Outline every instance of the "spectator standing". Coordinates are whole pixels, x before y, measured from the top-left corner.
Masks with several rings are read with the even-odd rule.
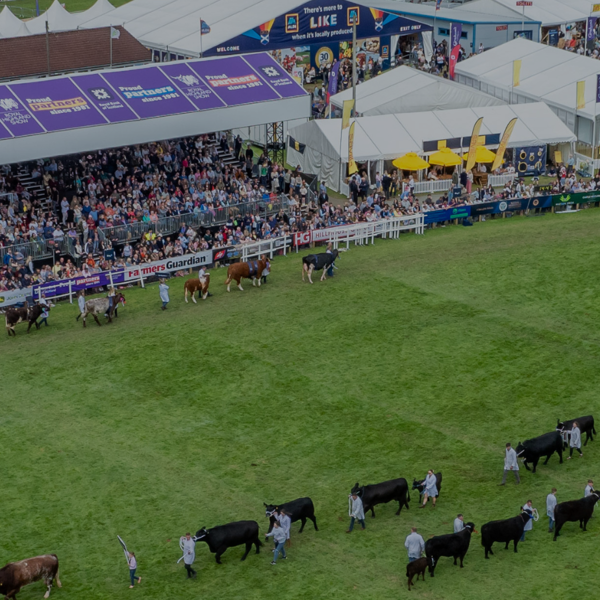
[[[520,484],[519,469],[516,451],[512,448],[510,443],[506,443],[506,447],[504,465],[504,470],[502,482],[498,485],[505,485],[508,472],[511,471],[515,474],[516,484]]]
[[[421,555],[424,551],[425,547],[425,543],[423,537],[417,533],[417,527],[411,527],[411,534],[408,535],[405,540],[405,547],[407,548],[409,563],[414,561],[421,557]]]
[[[548,531],[551,532],[553,531],[554,519],[554,510],[557,505],[557,501],[556,497],[557,489],[553,487],[550,495],[549,493],[546,500],[547,514],[549,518],[549,523],[548,527],[549,527]]]
[[[137,561],[134,552],[128,552],[128,562],[130,574],[130,589],[134,587],[134,583],[137,579],[137,584],[141,583],[141,577],[136,575],[137,565]]]

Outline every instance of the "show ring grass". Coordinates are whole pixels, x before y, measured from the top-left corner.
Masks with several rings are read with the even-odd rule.
[[[600,484],[600,439],[588,444],[583,455],[560,465],[556,455],[534,475],[521,469],[522,484],[501,487],[504,445],[553,430],[557,419],[592,414],[600,421],[600,283],[598,275],[600,209],[575,214],[487,221],[470,228],[454,226],[352,248],[339,259],[335,278],[302,284],[300,254],[275,258],[267,286],[225,292],[225,269],[211,270],[211,297],[197,305],[183,302],[183,278],[170,279],[171,304],[161,312],[157,285],[125,290],[127,304],[112,325],[76,322],[77,305],[60,304],[50,312],[49,327],[27,334],[19,324],[16,338],[0,340],[2,476],[0,563],[46,553],[58,554],[63,588],[51,590],[55,600],[152,599],[395,599],[403,597],[445,600],[585,598],[600,578],[600,518],[591,519],[587,534],[574,523],[566,524],[556,544],[548,533],[544,499],[552,487],[558,487],[558,502],[581,497],[588,477]],[[197,580],[188,581],[180,558],[179,537],[187,531],[252,518],[267,532],[263,502],[281,502],[304,496],[313,498],[320,531],[294,524],[289,559],[271,567],[271,541],[241,564],[242,547],[227,550],[218,566],[205,543],[196,544]],[[462,570],[441,558],[435,578],[417,582],[408,596],[404,539],[414,524],[425,538],[450,531],[459,511],[480,530],[483,523],[516,515],[529,498],[542,516],[516,554],[497,544],[486,562],[479,534],[474,536]],[[436,509],[416,510],[419,496],[411,491],[411,509],[396,517],[397,503],[377,507],[375,520],[367,516],[367,530],[348,534],[348,492],[356,481],[364,485],[398,477],[424,477],[428,468],[443,472],[442,492]],[[129,591],[129,575],[117,534],[136,552],[142,583]],[[18,600],[41,599],[45,587],[40,582],[22,590]]]

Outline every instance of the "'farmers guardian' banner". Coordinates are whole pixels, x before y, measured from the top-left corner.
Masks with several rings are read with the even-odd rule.
[[[163,260],[130,267],[126,267],[124,274],[124,280],[129,281],[156,275],[158,276],[167,274],[174,271],[192,269],[210,265],[212,262],[212,251],[209,250],[189,255],[168,258]]]

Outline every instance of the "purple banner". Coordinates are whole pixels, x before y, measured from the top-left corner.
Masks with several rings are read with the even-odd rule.
[[[7,86],[0,85],[0,122],[16,137],[44,133],[44,129],[37,123],[33,117],[24,106],[11,92]]]
[[[587,22],[587,40],[592,42],[595,38],[595,30],[597,19],[597,17],[588,17]]]
[[[215,94],[210,87],[206,84],[184,63],[162,64],[161,69],[183,93],[191,103],[200,110],[219,108],[226,106]]]
[[[196,72],[227,105],[232,106],[257,102],[279,99],[277,93],[260,78],[254,71],[240,56],[210,61],[199,61],[190,63],[190,67]]]
[[[257,73],[273,87],[279,95],[285,98],[298,96],[302,89],[298,84],[273,58],[266,54],[262,53],[249,55],[244,57],[247,63],[251,65]]]
[[[459,53],[461,47],[462,23],[451,23],[450,38],[451,38],[449,71],[450,79],[454,81],[455,68],[458,61]]]
[[[600,103],[600,75],[598,75],[597,78],[597,87],[596,102],[599,103]]]
[[[331,96],[337,94],[338,88],[338,77],[340,65],[340,61],[336,61],[333,65],[330,71],[329,75],[329,79],[327,97],[327,104]]]
[[[39,285],[33,287],[33,298],[37,300],[40,296],[40,294],[44,294],[49,298],[66,295],[91,288],[110,286],[111,280],[107,272],[103,272],[87,277],[80,277],[47,283]],[[112,284],[116,285],[124,283],[125,279],[124,275],[124,271],[112,272]]]
[[[12,137],[11,135],[5,127],[1,124],[1,120],[0,121],[0,139],[4,139]]]
[[[87,98],[109,122],[116,123],[126,121],[137,120],[138,118],[132,110],[122,101],[117,92],[110,87],[99,73],[82,75],[71,78],[84,93]]]
[[[105,120],[101,115],[74,84],[70,79],[59,79],[39,80],[34,82],[11,84],[10,88],[48,132],[105,124]]]
[[[104,78],[119,94],[122,99],[142,118],[148,118],[172,115],[195,111],[194,107],[187,99],[157,67],[118,71],[105,73]]]

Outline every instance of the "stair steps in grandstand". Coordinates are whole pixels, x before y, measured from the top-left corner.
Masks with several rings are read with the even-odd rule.
[[[32,195],[39,199],[43,210],[52,210],[52,200],[46,196],[45,187],[32,177],[29,171],[23,167],[20,167],[17,176],[22,186]]]

